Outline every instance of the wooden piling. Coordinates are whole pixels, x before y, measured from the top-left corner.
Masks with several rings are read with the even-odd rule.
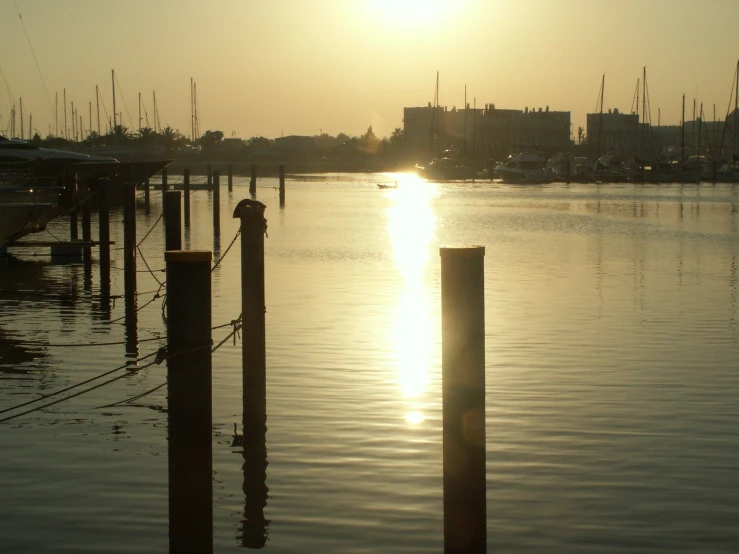
[[[233,164],[229,162],[227,166],[228,178],[227,182],[228,192],[232,192],[233,188]]]
[[[181,211],[181,191],[165,191],[163,197],[163,209],[165,228],[165,250],[182,250]]]
[[[220,171],[217,170],[213,172],[213,222],[214,236],[219,238],[220,234]]]
[[[211,269],[212,253],[208,251],[169,251],[165,253],[167,278],[167,351],[169,490],[169,553],[174,554],[194,552],[209,554],[213,552],[212,428],[211,285]]]
[[[184,203],[184,223],[187,228],[190,224],[190,169],[184,169],[183,174],[183,181]]]
[[[100,278],[100,300],[103,312],[109,315],[110,305],[110,240],[109,217],[109,190],[110,182],[106,179],[102,179],[97,182],[98,208],[99,264]]]
[[[75,204],[77,196],[77,176],[68,174],[64,178],[64,204],[71,209],[69,213],[70,233],[70,241],[74,241],[79,239],[78,230],[78,225],[77,208]]]
[[[208,163],[206,167],[207,181],[208,188],[212,187],[212,164]]]
[[[485,405],[484,249],[481,245],[460,247],[441,248],[442,360],[444,534],[445,554],[484,554],[486,550]]]
[[[266,230],[266,220],[264,216],[265,205],[255,200],[245,199],[236,206],[233,217],[241,219],[241,285],[242,307],[242,372],[243,394],[243,428],[245,444],[251,440],[258,440],[266,430],[266,370],[264,252],[264,237]]]
[[[162,192],[163,191],[164,192],[168,191],[168,172],[166,167],[163,167],[161,171]]]
[[[131,297],[135,297],[136,291],[136,228],[135,183],[131,182],[123,182],[124,204],[124,245],[123,249],[124,263],[124,286],[125,296],[127,300]]]
[[[81,205],[82,227],[82,240],[89,244],[92,239],[91,222],[91,199],[87,198]],[[83,249],[83,261],[86,267],[90,265],[92,260],[91,253],[91,247],[86,245]],[[91,191],[89,186],[85,189],[85,194],[89,195]]]
[[[282,208],[285,204],[285,166],[281,164],[279,166],[279,203]]]
[[[145,180],[144,185],[144,192],[145,208],[147,212],[148,212],[150,205],[150,180],[148,176]]]
[[[249,191],[252,196],[256,194],[257,172],[257,166],[254,164],[252,164],[250,170],[251,171],[250,186]]]

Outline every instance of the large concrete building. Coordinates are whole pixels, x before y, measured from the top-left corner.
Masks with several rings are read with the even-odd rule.
[[[459,110],[455,108],[435,107],[430,104],[425,107],[404,107],[404,137],[411,152],[419,159],[430,158],[447,149],[452,149],[471,158],[490,158],[501,159],[523,148],[537,147],[547,155],[568,150],[570,145],[570,112],[552,111],[547,108],[517,110],[496,108],[493,103],[479,109],[468,108]]]

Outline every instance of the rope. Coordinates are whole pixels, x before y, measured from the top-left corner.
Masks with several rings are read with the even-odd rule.
[[[5,344],[19,346],[32,346],[55,347],[87,347],[108,346],[123,345],[127,344],[127,341],[98,343],[80,344],[73,343],[67,344],[61,344],[47,343],[39,341],[19,341],[11,340],[9,341],[0,339],[0,344]],[[138,342],[146,342],[158,340],[162,340],[161,337],[153,337],[155,338],[143,339],[138,340]]]
[[[148,271],[161,287],[165,287],[165,283],[161,282],[154,273],[152,269],[150,267],[143,253],[137,244],[136,250],[137,249],[140,255],[142,260],[146,266]]]
[[[226,256],[230,250],[237,239],[241,232],[241,228],[240,226],[231,242],[222,255],[213,266],[211,272],[215,271],[215,270]]]
[[[133,361],[127,361],[125,364],[94,377],[73,385],[49,394],[43,395],[35,399],[27,401],[9,408],[7,408],[0,410],[0,414],[9,412],[46,399],[69,391],[101,378],[105,377],[120,370],[136,363],[138,363]],[[158,353],[159,350],[140,359],[139,361],[146,359]],[[0,420],[0,422],[6,421],[13,417]],[[138,371],[144,368],[139,368]]]
[[[150,300],[134,311],[134,313],[138,313],[152,303],[157,299],[161,297],[166,298],[166,292],[164,295],[160,294],[161,288],[162,290],[163,284],[156,292],[154,297]],[[128,317],[125,315],[110,321],[109,323],[116,323]]]
[[[148,237],[163,217],[164,213],[161,213],[158,218],[149,230],[141,240],[137,243],[136,247],[138,248]]]

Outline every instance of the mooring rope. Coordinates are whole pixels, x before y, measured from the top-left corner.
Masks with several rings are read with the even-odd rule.
[[[216,262],[212,267],[211,272],[213,272],[220,264],[229,252],[233,245],[237,239],[241,232],[241,228],[240,226],[236,233],[231,242],[222,255]]]

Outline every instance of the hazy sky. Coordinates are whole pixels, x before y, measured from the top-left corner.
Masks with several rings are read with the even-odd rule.
[[[703,102],[707,119],[725,116],[739,51],[739,0],[207,0],[0,0],[0,67],[5,77],[0,84],[0,130],[7,127],[10,104],[6,81],[15,100],[22,97],[27,128],[29,111],[42,135],[54,128],[53,96],[58,92],[61,121],[63,88],[88,125],[90,100],[95,120],[95,84],[99,85],[107,108],[111,112],[111,69],[115,69],[120,88],[117,105],[127,126],[137,129],[139,91],[152,120],[152,91],[156,91],[161,123],[190,134],[190,77],[197,83],[201,132],[214,128],[239,137],[329,133],[362,134],[370,124],[381,137],[402,126],[403,106],[422,106],[433,100],[437,69],[440,73],[440,104],[463,108],[465,84],[469,102],[494,103],[499,108],[546,107],[572,111],[573,131],[585,122],[585,113],[595,111],[602,75],[606,72],[605,107],[629,111],[642,67],[646,65],[653,123],[660,107],[662,124],[679,123],[683,93],[687,95],[688,119],[692,118],[692,99]],[[19,9],[40,67],[40,74],[17,13]]]

